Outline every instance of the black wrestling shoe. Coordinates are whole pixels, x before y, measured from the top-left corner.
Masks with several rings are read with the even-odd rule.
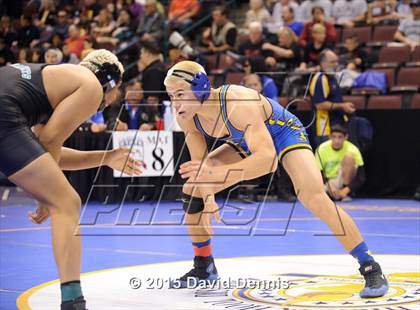
[[[213,257],[194,256],[194,268],[180,278],[176,280],[171,282],[170,287],[173,288],[193,288],[199,286],[210,284],[218,279],[218,275],[217,270],[215,266]]]
[[[388,282],[386,278],[382,272],[380,265],[376,262],[370,262],[362,265],[359,270],[364,277],[365,279],[365,286],[360,292],[360,297],[365,298],[372,298],[384,296],[387,292],[389,287]]]
[[[61,305],[61,310],[87,310],[86,307],[86,301],[85,301],[83,296],[81,296],[73,300],[64,302]]]

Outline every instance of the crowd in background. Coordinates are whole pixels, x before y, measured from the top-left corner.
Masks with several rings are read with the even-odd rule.
[[[408,46],[412,52],[420,42],[420,10],[418,1],[364,0],[306,0],[302,1],[284,0],[255,0],[243,1],[209,0],[23,0],[19,1],[5,1],[0,8],[0,66],[16,62],[23,63],[27,62],[52,64],[67,63],[76,64],[91,51],[98,48],[106,48],[118,54],[134,44],[134,57],[120,57],[124,65],[131,68],[124,77],[125,82],[134,79],[125,87],[121,97],[123,102],[145,102],[153,107],[153,112],[140,113],[134,104],[128,113],[138,120],[119,124],[115,120],[118,116],[115,111],[108,111],[104,117],[109,126],[93,126],[93,131],[101,131],[113,124],[117,130],[135,127],[147,119],[152,119],[150,125],[141,128],[160,128],[159,119],[163,117],[162,101],[168,98],[164,93],[163,79],[168,68],[177,62],[186,59],[195,59],[207,68],[208,73],[225,74],[229,72],[241,72],[247,75],[235,82],[257,89],[270,98],[277,100],[281,96],[293,97],[306,94],[305,86],[309,84],[309,76],[304,74],[321,71],[320,55],[325,49],[335,51],[338,56],[337,66],[326,68],[342,73],[339,85],[344,91],[349,90],[355,78],[370,67],[378,58],[378,48],[367,48],[355,33],[340,41],[337,34],[345,29],[367,25],[397,25],[393,44]],[[131,95],[124,90],[129,89],[136,84],[136,91],[144,91],[144,95]],[[233,2],[233,14],[228,14]],[[200,26],[193,26],[198,20]]]
[[[290,91],[285,83],[284,73],[299,72],[315,72],[320,70],[319,56],[324,49],[334,49],[339,55],[339,68],[353,78],[370,67],[378,58],[377,50],[367,49],[364,43],[359,41],[357,34],[349,36],[339,43],[337,30],[367,25],[399,25],[395,33],[395,41],[414,50],[420,41],[420,10],[417,1],[363,0],[305,0],[300,2],[289,0],[262,0],[234,1],[235,20],[230,18],[228,8],[232,1],[217,0],[37,0],[5,2],[1,7],[0,36],[0,66],[15,62],[26,62],[55,64],[60,63],[76,63],[95,48],[107,48],[117,53],[134,41],[139,51],[145,43],[159,51],[162,62],[168,67],[181,60],[189,58],[197,59],[211,71],[212,57],[216,55],[219,64],[221,55],[226,55],[223,65],[228,70],[257,74],[263,87],[263,93],[269,97],[276,98]],[[189,32],[192,25],[206,15],[212,16]],[[142,71],[140,67],[125,80],[135,77]],[[179,42],[170,39],[175,32],[181,38]],[[266,75],[261,72],[278,72],[273,76]],[[295,85],[305,85],[306,80],[302,80]],[[125,65],[130,65],[126,59],[122,59]],[[240,9],[247,6],[248,10]]]

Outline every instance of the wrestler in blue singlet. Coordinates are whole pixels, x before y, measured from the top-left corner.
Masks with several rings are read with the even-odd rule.
[[[272,106],[272,114],[265,122],[267,128],[273,140],[279,160],[288,152],[292,150],[305,148],[306,149],[311,149],[305,129],[297,117],[281,106],[277,101],[264,97]],[[250,155],[251,153],[244,138],[244,132],[235,128],[229,120],[226,109],[226,95],[229,85],[225,85],[221,87],[220,96],[220,103],[222,115],[225,124],[229,131],[229,135],[218,139],[226,142],[237,150],[245,157]],[[205,132],[201,125],[197,115],[194,116],[194,121],[197,128],[203,135],[211,139],[215,139]]]

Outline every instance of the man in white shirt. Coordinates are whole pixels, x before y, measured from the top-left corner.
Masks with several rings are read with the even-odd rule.
[[[306,0],[301,3],[300,9],[301,11],[301,17],[302,21],[307,22],[312,20],[312,8],[316,6],[321,6],[323,9],[327,20],[331,17],[332,13],[332,2],[329,0]]]
[[[401,20],[399,27],[394,36],[395,40],[406,44],[413,50],[418,45],[420,45],[420,3],[411,3],[411,7],[413,15],[413,20],[407,19]]]
[[[354,27],[357,22],[361,22],[365,20],[365,15],[367,11],[368,6],[366,0],[338,0],[333,4],[332,15],[334,19],[335,24],[341,25],[345,27]]]
[[[273,9],[272,18],[273,22],[271,24],[267,25],[266,25],[269,31],[269,32],[277,34],[280,28],[284,26],[284,22],[282,18],[282,12],[285,7],[289,7],[293,10],[294,16],[295,21],[302,21],[301,17],[299,4],[294,1],[290,0],[280,0],[275,4]]]

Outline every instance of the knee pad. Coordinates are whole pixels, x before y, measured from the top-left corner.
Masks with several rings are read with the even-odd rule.
[[[183,194],[182,198],[184,211],[189,214],[194,214],[202,212],[204,210],[204,206],[203,199],[201,198],[193,197],[189,195],[185,194]]]

